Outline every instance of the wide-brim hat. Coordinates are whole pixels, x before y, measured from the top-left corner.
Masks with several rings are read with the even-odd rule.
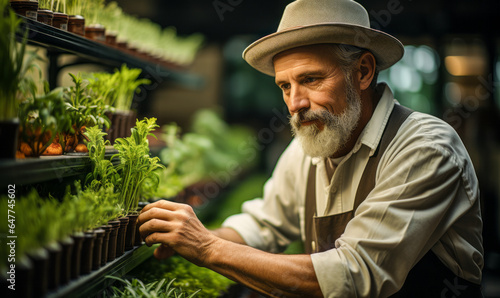
[[[285,9],[280,23],[277,32],[258,39],[244,50],[243,57],[251,66],[260,71],[271,76],[275,76],[273,61],[275,55],[286,50],[307,45],[332,43],[356,46],[370,51],[375,56],[379,70],[388,68],[401,59],[404,53],[404,47],[398,39],[384,32],[370,28],[370,21],[367,11],[357,2],[350,0],[297,0],[287,5]]]

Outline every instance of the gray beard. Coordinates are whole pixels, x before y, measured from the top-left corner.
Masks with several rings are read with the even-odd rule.
[[[324,158],[332,156],[346,145],[357,126],[361,115],[361,101],[360,96],[353,88],[352,80],[347,79],[346,85],[347,109],[340,115],[335,115],[326,110],[316,111],[308,110],[295,114],[290,118],[290,122],[292,129],[292,133],[298,140],[301,144],[305,154],[312,157],[320,157]],[[309,120],[317,119],[324,124],[323,130],[319,130],[315,124],[304,126],[301,125],[300,121]]]

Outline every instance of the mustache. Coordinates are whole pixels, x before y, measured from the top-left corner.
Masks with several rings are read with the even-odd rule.
[[[303,122],[309,121],[318,120],[325,124],[326,125],[328,125],[332,123],[335,116],[330,113],[329,111],[325,110],[316,111],[310,110],[304,110],[290,117],[290,124],[294,127],[301,127]]]

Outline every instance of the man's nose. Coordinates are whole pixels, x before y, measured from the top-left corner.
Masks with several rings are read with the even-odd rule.
[[[308,97],[308,93],[300,86],[293,86],[292,85],[290,94],[288,107],[291,114],[297,113],[303,110],[310,108],[310,102]]]

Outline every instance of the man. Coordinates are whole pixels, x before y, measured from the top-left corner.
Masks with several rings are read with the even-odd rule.
[[[369,28],[368,14],[358,3],[348,0],[298,0],[287,5],[277,32],[255,42],[243,52],[244,59],[257,70],[275,77],[291,116],[290,121],[295,138],[282,155],[271,178],[265,185],[263,198],[250,201],[243,205],[243,213],[227,219],[221,229],[211,232],[202,225],[189,206],[163,201],[148,205],[139,217],[141,234],[148,245],[162,243],[155,253],[156,258],[166,258],[175,252],[198,265],[207,267],[270,296],[311,297],[449,297],[454,296],[479,297],[483,259],[478,184],[471,161],[460,139],[451,127],[439,119],[401,107],[394,99],[388,86],[376,83],[377,72],[396,63],[403,56],[403,45],[392,36]],[[284,250],[289,243],[302,238],[308,253],[299,255],[274,254]]]

